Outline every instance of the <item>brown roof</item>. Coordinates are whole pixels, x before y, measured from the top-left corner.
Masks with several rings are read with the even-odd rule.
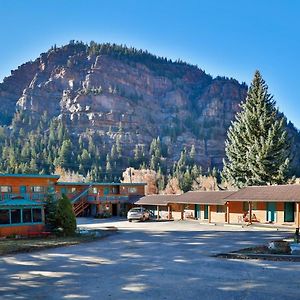
[[[231,191],[191,191],[186,193],[185,193],[176,197],[172,203],[189,204],[208,204],[224,205],[226,202],[225,198],[235,192]]]
[[[230,195],[225,199],[228,201],[248,201],[279,202],[296,202],[300,201],[300,185],[296,184],[291,185],[287,185],[267,186],[253,186],[244,188]]]
[[[134,203],[137,205],[153,205],[166,206],[169,204],[167,203],[172,203],[177,196],[178,198],[178,195],[160,195],[154,194],[156,195],[148,195],[141,198],[137,201]]]

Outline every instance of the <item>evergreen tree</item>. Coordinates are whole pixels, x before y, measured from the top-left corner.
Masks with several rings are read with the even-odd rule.
[[[192,185],[193,181],[189,168],[188,167],[184,174],[182,179],[179,181],[181,190],[184,192],[187,192],[191,190]]]
[[[64,236],[71,236],[75,234],[76,226],[76,218],[70,201],[67,197],[66,195],[62,195],[62,197],[58,200],[56,214],[56,218],[57,226],[61,228],[62,228],[62,232]]]
[[[192,145],[189,155],[190,160],[193,162],[194,162],[196,153],[195,147],[196,146]]]
[[[73,157],[72,148],[72,144],[70,140],[69,139],[63,141],[61,148],[59,152],[59,156],[57,162],[58,165],[66,169],[69,168],[71,168],[72,164],[74,164]]]
[[[237,113],[236,119],[229,128],[225,144],[226,158],[222,174],[223,178],[238,187],[253,185],[280,184],[287,181],[287,174],[289,166],[289,144],[285,127],[285,119],[281,117],[275,106],[276,104],[272,97],[268,92],[268,87],[257,70],[248,92],[246,101],[241,104],[241,112]]]
[[[57,213],[57,202],[54,197],[54,196],[49,194],[46,199],[45,208],[45,223],[47,230],[53,231],[57,226],[56,211]]]
[[[159,168],[157,174],[157,186],[159,191],[162,191],[165,187],[165,177],[162,173],[161,168]]]

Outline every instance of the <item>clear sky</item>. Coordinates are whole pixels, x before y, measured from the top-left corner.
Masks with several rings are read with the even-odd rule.
[[[300,109],[298,105],[300,98],[300,1],[296,0],[180,0],[41,0],[0,0],[0,34],[1,38],[0,57],[0,81],[19,65],[29,60],[33,60],[55,44],[59,46],[68,42],[72,39],[88,42],[92,40],[99,42],[114,42],[145,49],[155,54],[175,59],[179,58],[190,63],[195,64],[213,76],[229,76],[249,84],[256,69],[260,70],[269,87],[270,92],[274,95],[280,110],[300,129]]]

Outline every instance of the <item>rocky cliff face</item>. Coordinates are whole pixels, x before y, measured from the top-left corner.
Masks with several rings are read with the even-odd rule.
[[[135,55],[123,49],[120,53],[116,51],[91,51],[91,47],[76,42],[59,48],[49,50],[34,61],[23,64],[0,84],[0,121],[2,125],[10,125],[16,110],[22,110],[34,115],[42,115],[46,110],[49,118],[61,118],[73,136],[84,136],[88,133],[103,143],[113,144],[118,133],[122,132],[120,140],[128,156],[132,156],[135,145],[147,145],[158,135],[167,148],[169,164],[177,160],[183,147],[194,144],[196,148],[196,161],[206,167],[214,165],[220,167],[224,152],[224,142],[227,128],[239,108],[239,103],[245,99],[247,88],[245,84],[240,84],[236,80],[218,77],[213,78],[197,67],[179,62],[173,62],[146,54],[140,58],[141,52]]]

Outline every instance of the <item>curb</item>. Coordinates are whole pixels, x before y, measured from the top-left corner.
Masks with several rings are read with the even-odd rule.
[[[231,259],[253,259],[262,260],[279,261],[283,261],[300,262],[300,255],[294,255],[274,254],[261,254],[243,253],[234,253],[230,252],[232,253],[221,253],[213,256],[216,257]]]

